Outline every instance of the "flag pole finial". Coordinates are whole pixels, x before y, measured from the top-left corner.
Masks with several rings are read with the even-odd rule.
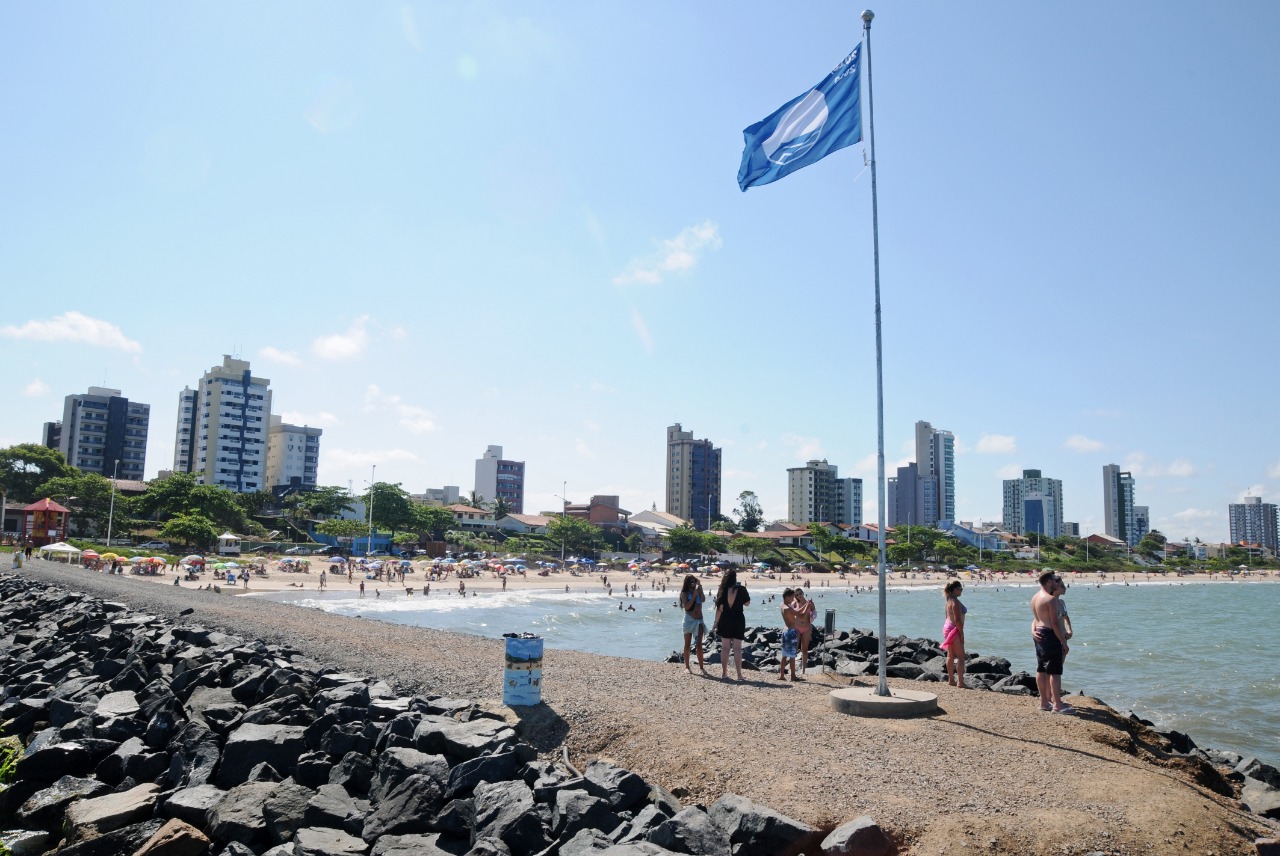
[[[874,12],[870,10],[864,10],[861,15],[862,21],[866,24],[870,24],[874,18]]]

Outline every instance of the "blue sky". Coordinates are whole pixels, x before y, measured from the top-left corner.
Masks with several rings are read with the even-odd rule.
[[[769,517],[785,517],[786,469],[816,455],[865,480],[867,520],[875,520],[875,405],[869,176],[860,145],[745,195],[735,185],[744,128],[817,83],[860,38],[859,7],[834,3],[572,3],[283,3],[18,5],[0,6],[0,286],[3,290],[0,444],[34,441],[67,394],[106,384],[153,406],[147,475],[171,466],[177,393],[231,352],[271,379],[277,413],[323,428],[320,481],[361,487],[371,470],[414,491],[450,483],[472,487],[474,461],[489,443],[528,463],[528,511],[556,507],[563,482],[573,500],[614,492],[632,512],[663,503],[664,428],[675,421],[724,447],[724,496],[756,490]],[[1280,6],[1271,3],[971,4],[924,2],[878,8],[873,43],[885,341],[886,435],[890,468],[907,459],[917,418],[956,434],[959,517],[999,520],[1002,480],[1030,467],[1064,481],[1065,516],[1092,532],[1102,530],[1102,465],[1127,465],[1157,528],[1174,537],[1226,538],[1226,505],[1247,494],[1280,499],[1280,458],[1265,332],[1277,309],[1276,92],[1280,91]]]

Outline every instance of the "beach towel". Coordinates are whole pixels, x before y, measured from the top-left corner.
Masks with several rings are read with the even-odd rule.
[[[949,619],[945,619],[943,630],[943,639],[941,645],[942,650],[948,650],[959,634],[961,629]]]

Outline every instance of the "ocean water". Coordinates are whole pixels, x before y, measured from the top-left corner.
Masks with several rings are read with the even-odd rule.
[[[1253,582],[1202,584],[1169,581],[1148,583],[1073,583],[1066,596],[1075,634],[1065,668],[1064,691],[1096,696],[1119,711],[1131,710],[1163,727],[1186,732],[1202,747],[1236,751],[1280,766],[1280,671],[1275,664],[1274,616],[1280,614],[1280,584]],[[579,577],[570,581],[571,591],[514,591],[461,596],[444,586],[427,597],[390,592],[359,598],[348,593],[284,592],[265,597],[346,615],[493,637],[527,630],[543,636],[548,647],[659,661],[682,647],[681,612],[674,604],[674,588],[665,593],[644,588],[632,597],[621,596],[621,577],[615,576],[614,597]],[[969,608],[966,634],[969,651],[1009,658],[1015,670],[1035,671],[1028,602],[1037,587],[1025,584],[967,588],[962,599]],[[944,601],[940,588],[891,589],[887,598],[888,634],[939,639]],[[877,594],[838,587],[811,589],[821,627],[827,608],[836,610],[836,629],[877,628]],[[747,580],[753,601],[747,611],[749,625],[781,626],[777,597],[783,586],[758,586]],[[495,684],[499,683],[502,665],[495,662]]]

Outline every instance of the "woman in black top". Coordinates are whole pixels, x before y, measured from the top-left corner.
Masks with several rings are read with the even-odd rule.
[[[722,679],[728,679],[728,663],[730,656],[736,657],[737,681],[744,680],[742,672],[742,643],[745,632],[746,624],[743,610],[750,602],[749,594],[745,586],[738,584],[735,570],[728,570],[723,576],[716,599],[716,614],[713,632],[718,632],[722,638],[721,651]]]

